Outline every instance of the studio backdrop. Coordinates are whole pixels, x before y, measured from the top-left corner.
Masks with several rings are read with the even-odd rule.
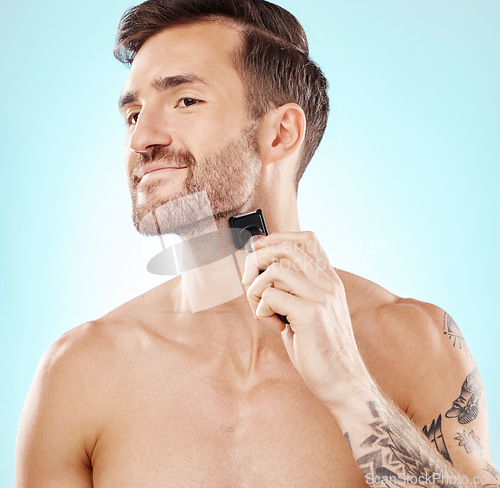
[[[500,391],[497,376],[500,330],[498,316],[499,277],[500,81],[500,3],[496,0],[329,0],[282,0],[277,2],[298,16],[308,34],[312,58],[322,67],[330,83],[331,113],[325,138],[299,186],[299,213],[302,230],[313,230],[327,251],[334,266],[368,278],[398,295],[434,303],[447,311],[459,325],[481,372],[489,403],[491,451],[498,469],[500,462]],[[63,332],[100,316],[168,278],[147,273],[146,264],[160,248],[159,239],[140,237],[132,227],[130,200],[122,157],[125,126],[116,107],[128,70],[113,58],[112,51],[118,19],[131,2],[120,0],[72,2],[58,0],[13,2],[2,1],[0,19],[2,54],[0,84],[2,115],[0,120],[1,156],[1,286],[0,455],[2,486],[12,486],[16,432],[22,406],[41,355]]]

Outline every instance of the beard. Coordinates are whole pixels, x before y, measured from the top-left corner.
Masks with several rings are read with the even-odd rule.
[[[241,131],[240,135],[231,141],[219,151],[213,152],[197,161],[189,151],[174,150],[166,146],[155,148],[150,157],[139,155],[136,165],[136,169],[152,161],[159,162],[163,161],[186,167],[186,174],[181,190],[167,196],[161,194],[166,182],[163,176],[157,177],[152,181],[141,182],[134,172],[130,180],[134,225],[141,234],[153,236],[161,234],[172,233],[186,236],[200,233],[208,229],[213,230],[214,224],[233,215],[241,212],[252,198],[257,187],[261,164],[258,156],[257,123],[253,121]]]

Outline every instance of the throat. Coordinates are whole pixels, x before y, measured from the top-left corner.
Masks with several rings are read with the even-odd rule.
[[[241,295],[236,298],[221,305],[194,313],[189,315],[188,325],[185,335],[190,347],[191,354],[195,362],[199,363],[201,368],[213,372],[212,374],[234,380],[240,384],[250,385],[262,378],[275,375],[275,371],[284,367],[292,366],[282,340],[281,335],[253,317],[246,296]]]
[[[222,374],[226,371],[241,381],[259,376],[262,371],[270,369],[269,364],[276,366],[278,362],[290,362],[280,334],[254,318],[246,294],[246,289],[241,282],[246,256],[244,251],[237,251],[226,244],[228,236],[222,234],[214,237],[221,242],[220,249],[227,251],[223,257],[192,268],[183,272],[180,277],[179,286],[182,308],[187,314],[183,317],[191,324],[186,331],[186,339],[194,345],[193,353],[201,359],[200,352],[203,357],[203,363],[207,362]],[[212,242],[211,249],[218,247]]]
[[[218,308],[220,313],[228,313],[225,309],[224,305],[246,295],[245,287],[241,284],[241,279],[244,265],[237,257],[235,253],[218,260],[185,272],[182,275],[181,285],[182,289],[183,301],[188,304],[189,310],[193,313],[198,313],[212,309]],[[218,313],[214,309],[211,313]]]

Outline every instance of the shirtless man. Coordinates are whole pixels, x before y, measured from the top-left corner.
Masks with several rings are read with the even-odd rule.
[[[479,375],[458,328],[449,315],[435,305],[398,297],[372,282],[333,267],[313,234],[299,230],[296,205],[296,184],[322,137],[328,109],[325,78],[308,57],[304,32],[289,12],[260,0],[234,2],[222,0],[150,0],[126,13],[119,27],[117,54],[132,65],[120,103],[128,128],[125,151],[137,229],[146,234],[178,232],[194,265],[177,277],[127,303],[103,317],[67,332],[43,356],[27,400],[18,435],[16,487],[113,488],[151,487],[354,488],[365,486],[500,486],[500,476],[489,458],[486,402]],[[248,258],[224,238],[229,216],[262,208],[271,235],[257,242]],[[220,240],[205,239],[214,226]],[[276,314],[287,316],[287,325]]]

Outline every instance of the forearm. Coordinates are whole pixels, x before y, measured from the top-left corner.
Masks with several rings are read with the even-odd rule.
[[[341,428],[346,441],[368,484],[374,487],[403,487],[418,486],[448,488],[468,488],[474,486],[449,463],[440,456],[411,422],[391,401],[385,398],[374,384],[362,393],[356,393],[356,404],[339,406],[331,409]]]

